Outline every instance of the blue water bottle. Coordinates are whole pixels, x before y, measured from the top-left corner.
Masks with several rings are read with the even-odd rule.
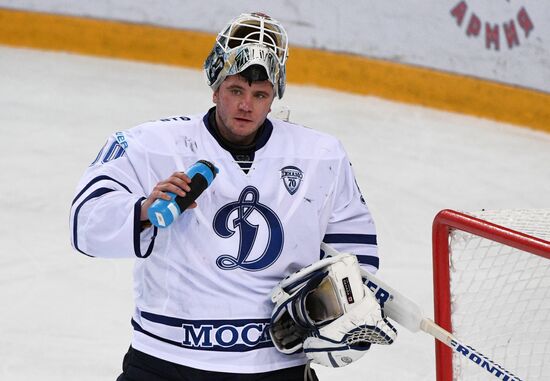
[[[207,187],[211,184],[219,170],[211,163],[205,160],[200,160],[190,167],[186,173],[191,180],[190,186],[191,190],[183,197],[177,195],[170,192],[166,193],[172,198],[169,200],[159,199],[155,200],[148,210],[148,217],[152,224],[158,227],[163,228],[168,227],[182,212],[188,208]]]

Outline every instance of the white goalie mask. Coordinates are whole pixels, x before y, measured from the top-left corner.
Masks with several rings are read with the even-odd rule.
[[[252,65],[260,65],[265,69],[268,79],[274,87],[275,95],[282,98],[285,89],[286,81],[285,63],[288,56],[288,42],[286,32],[281,24],[277,21],[264,14],[258,13],[242,14],[228,23],[226,27],[218,34],[215,45],[205,62],[204,67],[208,85],[215,91],[228,76],[240,73]]]

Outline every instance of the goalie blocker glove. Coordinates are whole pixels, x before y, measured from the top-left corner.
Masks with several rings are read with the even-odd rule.
[[[357,258],[350,254],[339,254],[319,261],[283,279],[272,292],[272,301],[276,304],[271,317],[270,333],[276,348],[282,353],[291,354],[303,351],[309,359],[316,363],[330,367],[343,367],[361,358],[372,344],[392,344],[397,335],[395,328],[384,318],[379,304],[373,294],[363,283]]]

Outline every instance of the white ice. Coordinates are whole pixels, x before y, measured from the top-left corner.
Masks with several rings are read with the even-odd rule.
[[[69,245],[68,214],[76,183],[110,133],[159,117],[204,112],[211,104],[211,93],[199,71],[173,67],[2,47],[0,51],[0,276],[0,380],[114,380],[119,373],[122,359],[131,337],[130,317],[132,310],[131,272],[132,260],[105,260],[88,258],[74,252]],[[368,97],[290,84],[282,102],[277,100],[274,108],[290,107],[291,120],[335,135],[342,140],[352,160],[359,183],[377,222],[381,260],[380,276],[421,305],[427,317],[433,316],[431,248],[431,225],[434,215],[443,208],[465,210],[548,207],[550,200],[550,135],[491,121]],[[423,333],[413,334],[400,328],[397,342],[389,347],[374,347],[359,363],[337,370],[316,367],[322,380],[340,379],[350,381],[435,380],[433,339]]]

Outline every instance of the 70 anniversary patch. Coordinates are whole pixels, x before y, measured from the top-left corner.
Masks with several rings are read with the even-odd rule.
[[[280,170],[282,179],[285,186],[288,192],[292,195],[296,193],[302,181],[304,175],[302,170],[297,167],[293,166],[285,166]]]

